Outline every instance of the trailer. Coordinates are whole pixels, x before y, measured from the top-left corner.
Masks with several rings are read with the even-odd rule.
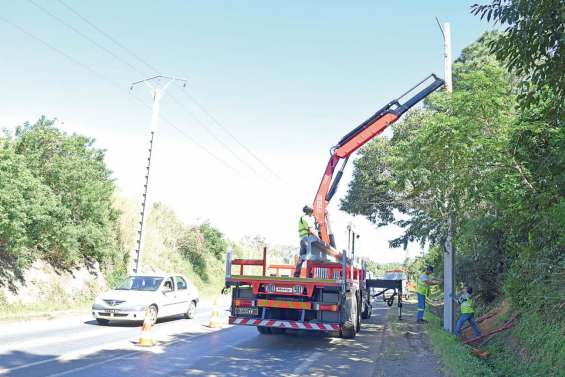
[[[268,265],[266,247],[262,259],[232,259],[230,252],[226,262],[225,293],[231,288],[232,296],[229,323],[236,325],[256,326],[260,334],[279,333],[290,331],[320,331],[329,332],[345,338],[354,338],[361,327],[361,319],[369,318],[372,312],[370,290],[375,282],[367,284],[367,272],[363,265],[355,264],[354,251],[355,235],[348,240],[349,255],[346,251],[338,252],[331,229],[327,207],[337,188],[348,160],[352,154],[395,122],[407,111],[444,84],[443,80],[431,74],[398,98],[388,103],[365,121],[344,136],[333,148],[312,205],[317,235],[307,236],[307,261],[298,272],[295,265]],[[400,101],[430,79],[433,80],[406,101]],[[341,160],[343,164],[334,176],[337,166]],[[398,307],[401,315],[401,299]]]

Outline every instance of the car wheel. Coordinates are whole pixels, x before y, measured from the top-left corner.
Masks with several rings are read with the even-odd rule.
[[[96,322],[100,325],[107,325],[109,324],[109,320],[100,318],[96,318]]]
[[[151,305],[148,309],[148,315],[150,323],[153,325],[157,322],[158,309],[155,305]]]
[[[185,318],[190,319],[194,318],[196,310],[196,305],[195,301],[191,301],[185,314]]]

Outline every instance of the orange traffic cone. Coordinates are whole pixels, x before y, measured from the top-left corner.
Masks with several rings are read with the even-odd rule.
[[[156,345],[156,341],[153,335],[152,326],[152,322],[148,315],[148,311],[146,311],[145,314],[145,318],[143,323],[142,330],[138,345],[141,346],[154,346]]]
[[[211,316],[209,322],[208,327],[213,328],[217,328],[222,327],[220,315],[219,303],[219,301],[217,296],[213,303],[211,312]]]

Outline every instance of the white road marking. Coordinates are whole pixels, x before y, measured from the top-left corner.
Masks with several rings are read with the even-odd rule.
[[[56,361],[68,361],[73,360],[86,355],[94,353],[101,350],[114,350],[131,346],[131,341],[125,340],[127,341],[121,340],[120,341],[106,344],[77,351],[75,351],[58,356],[26,364],[19,365],[11,368],[0,369],[0,375],[6,374],[13,371],[17,370],[36,366]]]
[[[314,362],[320,358],[323,354],[322,352],[314,352],[308,357],[300,364],[294,369],[293,373],[299,375],[305,372]]]
[[[58,336],[43,337],[17,342],[7,343],[0,347],[0,353],[3,353],[11,351],[21,351],[25,349],[43,346],[46,345],[66,342],[103,335],[110,333],[119,333],[115,328],[103,327],[99,327],[89,331],[80,331],[73,334]]]
[[[69,329],[82,326],[87,321],[93,320],[92,316],[86,314],[82,314],[79,316],[70,318],[65,320],[61,319],[46,320],[44,319],[40,320],[18,321],[4,323],[0,324],[0,338],[13,335],[24,335],[40,331],[62,329]]]
[[[79,367],[46,376],[44,377],[56,377],[65,375],[83,370],[99,365],[107,363],[112,361],[129,358],[137,357],[139,355],[126,354],[107,359],[106,359],[93,363],[88,364],[81,367]]]
[[[110,343],[103,344],[67,353],[54,357],[26,364],[19,365],[9,368],[0,368],[0,375],[4,375],[13,371],[21,369],[28,368],[52,362],[66,362],[104,350],[110,351],[115,350],[133,350],[138,351],[135,353],[109,358],[85,365],[81,367],[50,375],[49,377],[61,376],[73,372],[82,370],[116,360],[123,359],[129,356],[138,356],[140,352],[148,352],[159,353],[163,351],[163,347],[144,348],[140,348],[134,344],[139,337],[132,337],[128,339]],[[156,337],[158,341],[167,346],[177,343],[184,343],[190,342],[197,338],[214,332],[223,329],[221,328],[211,330],[205,327],[199,326],[199,330],[200,334],[184,339],[180,338],[173,341],[163,341],[163,338],[168,338],[168,336],[163,337],[162,335]],[[178,332],[179,335],[184,332]]]

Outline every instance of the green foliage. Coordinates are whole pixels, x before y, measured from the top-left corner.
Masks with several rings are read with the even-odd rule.
[[[563,49],[565,30],[565,3],[560,0],[493,0],[489,5],[472,5],[472,13],[493,22],[506,26],[505,30],[500,39],[492,42],[489,46],[501,61],[505,62],[508,68],[522,77],[522,84],[528,102],[538,102],[543,96],[538,91],[544,87],[548,87],[562,99],[565,95],[565,57]],[[563,103],[555,102],[554,104],[562,109]]]
[[[171,209],[161,203],[156,203],[149,210],[144,234],[145,244],[142,259],[142,270],[146,272],[156,271],[170,273],[174,272],[184,274],[204,293],[217,293],[224,284],[224,264],[223,253],[228,244],[220,231],[207,222],[196,226],[190,226],[182,222]],[[123,225],[134,224],[137,217],[137,212],[127,210],[121,220]],[[126,203],[122,203],[123,208],[129,207]],[[130,232],[135,231],[130,226]]]
[[[561,376],[565,367],[565,344],[562,340],[565,336],[565,324],[552,322],[548,323],[540,316],[534,313],[525,313],[515,327],[493,339],[488,345],[488,350],[491,354],[487,362],[492,369],[498,371],[500,376],[508,376],[525,377],[542,375],[547,376]]]
[[[13,142],[7,138],[2,138],[0,142],[0,247],[3,256],[10,255],[15,258],[20,267],[25,267],[35,258],[33,249],[40,245],[50,247],[49,227],[53,224],[50,215],[55,212],[56,200],[53,194],[28,168],[24,157],[16,153]]]
[[[4,284],[10,280],[7,272],[10,268],[23,269],[36,259],[41,258],[58,267],[67,268],[89,259],[103,262],[115,252],[114,226],[117,216],[111,205],[114,184],[104,162],[104,152],[93,147],[94,140],[78,135],[68,135],[53,127],[54,121],[43,117],[33,124],[27,123],[17,128],[13,136],[6,133],[0,139],[0,245],[2,264],[1,279]]]
[[[404,267],[401,263],[390,263],[380,264],[368,259],[365,260],[367,271],[368,271],[373,273],[375,277],[380,277],[381,279],[384,275],[386,271],[401,269]]]
[[[463,345],[452,335],[442,330],[439,318],[426,313],[426,318],[430,323],[427,328],[430,337],[434,352],[440,355],[443,361],[449,375],[455,377],[466,377],[470,376],[483,377],[495,377],[500,375],[470,354],[470,347]]]
[[[227,242],[224,240],[223,235],[219,230],[211,226],[209,222],[205,222],[200,225],[198,230],[202,235],[204,239],[205,248],[215,257],[220,260],[224,257],[227,249]]]
[[[432,246],[427,256],[409,262],[407,266],[410,276],[427,264],[435,265],[436,275],[441,275],[443,260],[442,248],[447,236],[447,218],[453,219],[457,284],[471,284],[483,305],[500,301],[502,296],[511,299],[513,310],[523,313],[522,322],[508,340],[520,343],[519,351],[532,354],[532,361],[521,375],[538,375],[562,355],[562,347],[556,346],[554,335],[544,338],[531,318],[544,323],[547,331],[557,332],[562,340],[565,257],[565,168],[565,129],[560,110],[563,102],[560,82],[563,70],[548,73],[547,67],[562,67],[562,62],[551,61],[558,53],[533,65],[522,60],[522,51],[533,60],[540,58],[527,53],[528,49],[518,52],[534,24],[551,38],[555,29],[543,30],[546,21],[537,11],[551,2],[494,1],[495,6],[512,8],[525,17],[509,18],[513,32],[504,34],[488,33],[466,48],[454,65],[454,90],[452,94],[438,93],[428,98],[424,109],[412,112],[394,127],[394,137],[373,142],[362,149],[360,159],[355,162],[354,178],[341,208],[351,213],[364,215],[379,225],[395,223],[404,228],[404,234],[391,242],[391,246],[405,245],[411,240]],[[499,361],[510,360],[502,356],[515,352],[509,345],[504,345]],[[519,371],[521,363],[517,360],[513,368],[507,369],[500,363],[503,376],[509,370]],[[525,97],[520,97],[525,88],[536,90]],[[520,8],[528,3],[529,14]],[[562,3],[554,9],[564,9]],[[521,60],[513,63],[507,59]],[[534,38],[534,45],[541,42]]]

